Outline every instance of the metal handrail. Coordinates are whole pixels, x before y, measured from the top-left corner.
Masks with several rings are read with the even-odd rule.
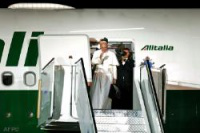
[[[91,113],[94,125],[95,131],[95,133],[97,133],[97,130],[95,118],[92,105],[91,99],[89,93],[88,89],[89,91],[89,86],[88,86],[87,82],[86,78],[87,80],[85,69],[83,58],[80,58],[79,60],[74,63],[77,64],[79,62],[81,62],[81,64],[83,72],[85,83],[87,89],[86,93],[87,91],[87,97],[88,95],[89,102],[91,109]]]
[[[53,58],[41,69],[43,70],[53,61],[54,61],[55,58]]]
[[[71,105],[70,112],[70,116],[73,118],[78,120],[78,117],[74,117],[72,113],[73,111],[72,103],[73,99],[72,97],[73,91],[77,91],[74,89],[73,88],[73,76],[74,74],[73,69],[73,65],[71,65],[71,89],[70,102],[70,107]],[[75,77],[76,77],[76,76],[75,75]],[[74,88],[75,88],[75,87],[74,86]]]
[[[158,115],[160,118],[159,120],[161,125],[160,124],[162,132],[164,133],[164,129],[163,126],[164,124],[162,115],[161,110],[159,103],[159,102],[156,91],[154,82],[150,66],[149,60],[147,60],[147,65],[145,65],[147,69],[148,77],[148,78],[150,81],[151,87],[152,85],[152,90],[151,90],[153,94],[154,103],[157,111]]]

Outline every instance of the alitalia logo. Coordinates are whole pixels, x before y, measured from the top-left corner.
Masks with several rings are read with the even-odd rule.
[[[18,66],[20,56],[23,48],[24,40],[25,40],[26,32],[24,31],[15,31],[12,38],[9,50],[9,53],[7,57],[6,66]],[[36,36],[37,38],[40,34],[41,35],[45,33],[42,31],[33,31],[31,35],[30,40],[28,46],[28,50],[26,54],[26,58],[25,61],[24,66],[36,66],[38,57],[38,42]],[[1,61],[1,60],[5,44],[4,40],[0,39],[0,63]]]
[[[158,45],[160,46],[156,45],[146,45],[140,50],[145,51],[173,51],[174,47],[173,46],[165,45]]]

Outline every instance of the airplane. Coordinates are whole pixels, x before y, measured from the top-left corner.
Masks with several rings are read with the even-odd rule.
[[[98,40],[103,37],[109,38],[109,46],[114,52],[116,44],[122,43],[131,49],[136,63],[134,70],[134,78],[139,79],[141,72],[139,69],[141,63],[147,55],[154,61],[155,68],[158,68],[164,64],[167,71],[167,83],[174,85],[180,85],[193,88],[193,92],[199,89],[199,81],[200,73],[197,72],[200,65],[198,62],[199,36],[199,16],[200,10],[196,9],[124,9],[82,9],[48,10],[31,10],[9,9],[1,9],[0,12],[1,21],[0,26],[0,63],[1,71],[0,98],[0,132],[47,132],[46,126],[51,125],[53,110],[53,102],[57,102],[61,108],[60,112],[63,115],[53,122],[65,122],[65,130],[74,128],[79,131],[78,121],[78,115],[82,114],[75,108],[76,103],[69,103],[65,106],[65,102],[71,102],[71,95],[79,95],[75,91],[63,90],[63,96],[59,97],[61,92],[57,92],[59,95],[57,101],[53,98],[55,94],[51,83],[56,82],[53,78],[55,75],[53,71],[57,70],[61,64],[64,71],[69,74],[74,66],[79,67],[83,77],[86,76],[85,80],[91,81],[91,71],[90,52],[98,47],[90,47],[89,38],[95,38]],[[85,110],[89,110],[90,120],[93,124],[88,132],[98,131],[96,130],[93,111],[91,111],[90,100],[85,100],[88,104]],[[142,104],[137,100],[143,95],[138,92],[136,97],[134,92],[135,110],[145,107],[136,104]],[[162,127],[157,128],[150,124],[150,126],[145,128],[145,132],[162,132]],[[59,56],[66,57],[65,61],[56,57]],[[71,55],[73,58],[73,64],[69,63]],[[49,110],[44,110],[43,105],[51,109]],[[50,77],[44,77],[51,71]],[[51,90],[45,90],[45,86],[51,88]],[[156,108],[152,104],[149,109]],[[80,125],[82,131],[87,130]],[[76,111],[70,112],[69,108]],[[64,45],[65,42],[72,45]],[[87,90],[87,85],[83,82],[84,85]],[[146,113],[145,118],[150,114]],[[45,121],[47,125],[42,125]],[[195,129],[199,129],[196,125]],[[82,62],[84,62],[84,69]],[[152,123],[155,123],[152,119]],[[187,129],[193,129],[192,127]]]

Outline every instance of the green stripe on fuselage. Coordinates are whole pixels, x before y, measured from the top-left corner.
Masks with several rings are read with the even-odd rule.
[[[6,66],[18,66],[19,59],[20,57],[21,51],[25,36],[26,32],[14,32],[14,33],[11,44],[7,60]]]
[[[39,35],[43,35],[45,33],[43,32],[32,32],[31,38],[32,37],[38,37]]]
[[[38,43],[37,39],[33,39],[35,40],[31,40],[30,43],[26,57],[25,63],[24,66],[36,66],[38,57]]]
[[[40,131],[39,127],[37,127],[38,122],[37,115],[37,106],[38,94],[38,90],[11,90],[13,91],[0,90],[0,133],[12,132],[25,133],[39,133]]]
[[[35,66],[37,65],[38,53],[38,40],[36,39],[31,39],[30,42],[28,50],[26,57],[25,63],[24,66]],[[44,32],[33,32],[32,35],[32,37],[37,37],[42,34],[44,34]]]
[[[1,61],[2,56],[5,43],[3,40],[0,40],[0,63]]]

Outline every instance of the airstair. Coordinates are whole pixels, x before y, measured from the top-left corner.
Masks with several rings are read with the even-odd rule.
[[[156,103],[155,91],[153,91],[153,82],[148,79],[152,77],[150,77],[148,67],[144,66],[140,69],[142,75],[140,81],[135,81],[134,88],[136,89],[137,95],[134,96],[138,99],[137,107],[135,107],[139,109],[127,110],[115,110],[117,109],[109,110],[93,110],[92,108],[90,99],[88,93],[84,71],[83,61],[80,59],[76,65],[68,66],[66,67],[71,67],[73,66],[76,71],[71,73],[72,77],[76,77],[76,81],[72,81],[77,85],[72,85],[77,88],[75,89],[77,93],[75,97],[76,109],[78,117],[76,122],[66,122],[56,121],[49,116],[50,120],[43,125],[41,129],[44,130],[54,131],[58,130],[68,131],[72,130],[76,131],[80,130],[83,133],[141,133],[164,133],[162,117],[159,112],[160,112],[158,103]],[[71,95],[74,95],[74,93],[71,92]],[[52,111],[52,114],[56,113]],[[72,117],[73,119],[73,114]]]
[[[96,124],[98,132],[99,133],[120,133],[147,133],[148,130],[147,129],[144,118],[141,111],[123,110],[94,110]]]
[[[141,66],[138,70],[134,71],[140,71],[140,79],[134,79],[133,94],[133,110],[93,110],[88,90],[86,78],[86,73],[83,59],[81,58],[73,64],[67,65],[55,65],[52,59],[45,67],[42,72],[42,80],[43,84],[39,90],[39,98],[41,97],[39,106],[38,125],[42,130],[55,131],[61,130],[66,131],[79,131],[82,133],[164,133],[163,122],[163,117],[159,106],[159,101],[156,95],[157,95],[151,71],[148,65]],[[68,91],[62,90],[64,88],[68,87],[70,89]],[[67,103],[62,101],[67,98],[69,98]],[[61,73],[65,72],[65,76]],[[62,83],[68,81],[64,85]],[[64,92],[67,95],[63,95]]]

